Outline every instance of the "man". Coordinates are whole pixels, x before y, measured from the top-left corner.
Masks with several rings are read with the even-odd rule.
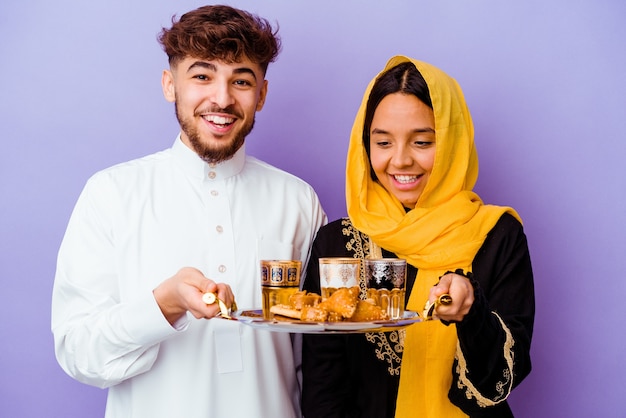
[[[246,155],[244,140],[253,127],[255,114],[262,109],[268,91],[264,73],[280,51],[280,40],[267,21],[243,11],[224,6],[208,6],[189,12],[160,34],[160,41],[169,58],[170,69],[163,71],[162,85],[165,98],[174,104],[181,131],[171,149],[109,168],[91,177],[78,200],[60,248],[52,302],[52,323],[57,359],[66,372],[83,383],[109,388],[106,417],[170,418],[181,417],[300,417],[299,393],[290,334],[257,331],[233,321],[217,318],[219,304],[206,305],[201,298],[205,292],[213,292],[229,306],[235,299],[240,307],[261,307],[259,260],[264,259],[299,259],[305,264],[315,232],[327,219],[312,188],[303,181]]]

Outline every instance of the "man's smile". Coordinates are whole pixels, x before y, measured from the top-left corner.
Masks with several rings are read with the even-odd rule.
[[[233,117],[229,117],[214,115],[204,115],[203,118],[205,120],[216,125],[221,125],[223,126],[232,124],[235,120],[235,118]]]

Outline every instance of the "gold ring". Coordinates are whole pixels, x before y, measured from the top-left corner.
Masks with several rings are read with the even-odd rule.
[[[214,304],[216,302],[217,298],[216,294],[215,294],[211,292],[206,292],[208,293],[204,293],[202,297],[203,302],[208,305]]]
[[[433,319],[434,312],[438,306],[442,305],[446,306],[452,304],[452,299],[450,295],[446,293],[441,295],[433,302],[427,301],[424,307],[423,314],[424,320],[429,320]]]
[[[226,306],[225,302],[218,298],[216,294],[212,292],[205,292],[202,297],[203,302],[208,305],[211,305],[217,302],[219,307],[220,311],[218,315],[226,319],[232,319],[231,314],[232,312],[237,310],[237,306],[234,300],[230,308]]]

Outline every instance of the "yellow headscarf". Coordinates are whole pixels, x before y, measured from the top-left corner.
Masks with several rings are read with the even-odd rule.
[[[346,196],[348,215],[356,228],[369,236],[375,244],[392,252],[418,268],[418,274],[407,305],[408,310],[421,311],[428,297],[430,289],[447,270],[463,269],[470,272],[473,259],[490,231],[503,213],[508,212],[520,219],[512,208],[484,205],[479,196],[472,191],[478,176],[478,160],[474,142],[473,124],[462,91],[455,80],[434,66],[402,56],[395,56],[390,59],[384,69],[367,87],[352,129],[348,151],[346,171]],[[370,177],[370,165],[363,143],[363,134],[365,111],[370,92],[377,78],[389,69],[407,61],[413,63],[422,75],[428,85],[434,113],[436,137],[435,159],[430,177],[414,209],[406,212],[400,201]],[[414,324],[407,328],[401,371],[396,417],[465,417],[462,411],[450,403],[447,396],[452,380],[452,365],[457,347],[456,328],[452,326],[447,327],[437,321]]]

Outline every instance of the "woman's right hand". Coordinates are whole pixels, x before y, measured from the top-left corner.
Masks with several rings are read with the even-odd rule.
[[[430,290],[429,301],[433,302],[438,299],[441,295],[449,294],[452,300],[451,304],[438,304],[433,314],[433,317],[450,322],[460,322],[469,312],[471,307],[474,302],[474,289],[469,279],[461,275],[454,273],[449,273],[441,277],[440,281]]]

